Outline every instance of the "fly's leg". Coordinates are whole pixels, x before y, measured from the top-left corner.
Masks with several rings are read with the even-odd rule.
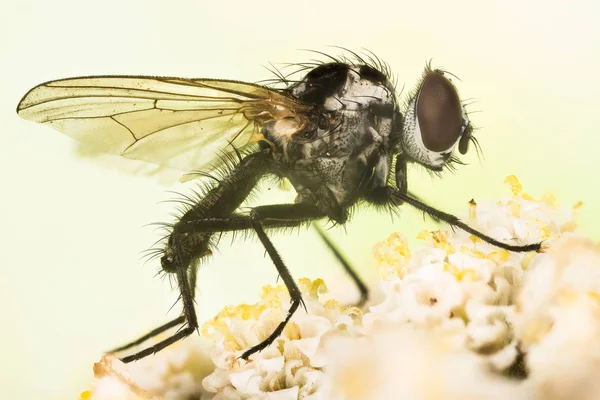
[[[186,316],[182,315],[156,328],[144,335],[135,340],[130,342],[126,344],[113,349],[108,352],[110,353],[114,353],[123,351],[129,349],[138,345],[176,326],[180,325],[185,322],[185,317]]]
[[[179,268],[176,272],[176,277],[180,292],[180,297],[183,303],[183,316],[186,323],[174,334],[166,339],[159,342],[154,345],[129,356],[122,358],[121,361],[126,363],[140,359],[157,352],[182,339],[192,334],[198,327],[198,323],[193,302],[193,292],[195,288],[191,288],[187,277],[186,268]],[[154,332],[161,328],[153,330]]]
[[[284,262],[264,230],[266,229],[298,227],[303,225],[307,225],[314,220],[324,218],[326,215],[316,207],[308,204],[299,203],[297,204],[280,204],[255,207],[250,211],[249,215],[235,214],[225,217],[205,217],[186,221],[185,225],[181,227],[182,231],[187,233],[226,232],[252,230],[257,235],[275,266],[290,295],[291,306],[286,317],[265,340],[244,352],[240,358],[246,359],[253,354],[266,348],[277,339],[297,309],[303,302],[301,293]]]
[[[313,223],[313,226],[321,238],[328,248],[340,263],[357,287],[360,293],[360,297],[359,302],[355,304],[358,307],[362,307],[368,299],[369,295],[369,289],[360,278],[349,261],[348,261],[337,247],[325,233],[319,225]]]
[[[398,190],[401,194],[407,195],[422,202],[420,198],[413,193],[408,191],[407,172],[408,159],[403,154],[399,154],[396,158],[395,170],[395,174],[396,186]],[[440,223],[441,221],[438,217],[432,214],[425,213],[425,215],[432,219],[435,223]],[[397,206],[401,204],[401,203],[395,205]]]
[[[375,189],[366,196],[367,200],[375,204],[382,205],[388,204],[396,206],[407,203],[423,212],[449,224],[465,231],[477,237],[494,246],[510,251],[517,252],[540,251],[542,243],[536,243],[525,245],[513,245],[499,241],[471,227],[452,214],[446,213],[428,205],[390,186],[383,186]]]
[[[253,354],[266,348],[278,338],[289,321],[301,303],[303,304],[302,296],[300,291],[288,269],[270,240],[266,234],[260,221],[259,215],[254,209],[251,213],[252,222],[254,230],[273,262],[289,293],[291,304],[286,317],[264,341],[254,346],[247,350],[242,354],[241,358],[247,360]]]
[[[110,353],[114,353],[123,351],[134,347],[141,344],[146,341],[168,330],[185,322],[185,315],[180,315],[180,316],[156,328],[144,335],[133,341],[119,347],[113,349],[108,352]],[[188,277],[189,281],[189,285],[192,290],[192,298],[194,298],[196,283],[197,272],[197,268],[192,266],[189,271]]]
[[[396,157],[395,172],[396,186],[401,193],[406,194],[408,189],[407,176],[407,161],[406,157],[402,154],[401,154]]]
[[[471,227],[467,224],[463,222],[457,217],[434,208],[424,203],[405,195],[399,194],[399,196],[403,201],[420,210],[439,219],[440,220],[457,227],[483,240],[488,243],[500,248],[510,251],[517,252],[540,251],[542,246],[541,242],[524,245],[513,245],[499,241]]]

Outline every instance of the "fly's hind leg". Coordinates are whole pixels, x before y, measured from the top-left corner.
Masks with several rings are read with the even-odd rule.
[[[187,275],[187,268],[179,268],[175,273],[180,292],[180,297],[183,303],[183,316],[160,327],[154,330],[141,339],[147,340],[149,338],[168,329],[178,324],[173,324],[174,321],[179,322],[183,318],[185,324],[174,334],[166,339],[159,342],[154,345],[121,359],[122,362],[126,363],[140,359],[157,352],[182,339],[192,334],[198,327],[198,323],[193,302],[193,292],[195,288],[191,288]],[[165,328],[168,324],[169,328]]]
[[[144,335],[126,344],[113,349],[107,352],[110,353],[114,353],[123,351],[134,347],[141,344],[150,339],[176,326],[178,326],[185,322],[185,317],[186,316],[182,315],[156,328]]]
[[[108,353],[115,353],[124,351],[137,346],[154,337],[176,326],[182,325],[185,321],[185,315],[182,314],[178,317],[156,328],[144,335],[128,343],[118,347],[110,350]],[[188,277],[189,281],[189,285],[192,291],[192,298],[194,298],[196,284],[197,268],[193,266],[189,269]]]
[[[191,232],[186,230],[190,222],[213,217],[219,218],[230,216],[246,198],[259,181],[266,173],[273,172],[270,155],[264,151],[251,154],[242,159],[239,164],[232,168],[229,175],[222,179],[201,198],[198,203],[190,208],[173,227],[161,260],[161,264],[164,271],[175,275],[180,292],[179,298],[183,305],[183,311],[181,316],[153,330],[149,333],[130,343],[115,350],[120,351],[133,347],[177,325],[182,324],[179,330],[171,336],[151,346],[121,359],[125,363],[140,359],[157,352],[173,343],[190,335],[199,327],[194,304],[196,266],[199,260],[211,254],[210,243],[213,234],[220,231],[216,229],[196,229]]]
[[[268,153],[260,152],[247,156],[221,181],[202,198],[196,206],[187,211],[174,226],[161,261],[164,271],[175,274],[180,290],[180,298],[183,303],[183,325],[175,334],[149,347],[122,359],[125,363],[140,359],[163,349],[173,343],[190,335],[199,327],[194,305],[193,292],[188,274],[193,263],[210,254],[210,241],[214,233],[250,230],[255,232],[275,265],[290,294],[292,304],[287,316],[267,339],[243,353],[242,358],[246,359],[252,354],[267,347],[280,335],[289,320],[302,302],[301,294],[292,277],[264,230],[266,228],[277,228],[296,227],[327,216],[314,206],[306,204],[286,204],[256,207],[247,215],[234,213],[265,173],[277,173]],[[156,329],[152,333],[167,330],[174,323],[170,322]],[[153,335],[147,334],[144,339]]]

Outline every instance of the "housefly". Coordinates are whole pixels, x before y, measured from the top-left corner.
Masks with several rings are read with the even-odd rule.
[[[328,62],[299,64],[303,77],[295,81],[280,75],[281,88],[229,80],[136,76],[95,76],[64,79],[44,83],[30,90],[19,103],[16,111],[23,118],[47,125],[99,150],[185,171],[203,171],[216,162],[221,173],[218,178],[204,171],[199,174],[212,177],[200,195],[186,197],[185,209],[176,222],[167,225],[169,232],[158,252],[162,270],[174,277],[179,287],[183,310],[180,316],[115,351],[130,349],[171,328],[180,326],[175,334],[121,360],[128,362],[150,355],[193,333],[199,326],[194,307],[194,295],[198,262],[211,254],[222,233],[244,231],[256,234],[271,259],[291,296],[289,312],[267,339],[243,352],[243,359],[271,345],[303,302],[300,290],[267,233],[273,229],[299,227],[324,218],[336,224],[345,224],[349,219],[349,209],[364,202],[392,210],[406,203],[437,219],[464,230],[497,247],[519,252],[540,250],[540,244],[503,243],[472,228],[454,216],[427,205],[407,191],[407,164],[416,163],[437,173],[459,161],[454,150],[465,155],[471,142],[477,144],[465,107],[448,73],[427,65],[420,80],[404,106],[400,105],[387,65],[374,56],[357,56],[354,60],[332,58]],[[263,205],[242,212],[240,206],[261,180],[270,175],[288,179],[296,190],[295,203]],[[321,236],[357,284],[364,302],[368,292],[349,264],[321,231]]]

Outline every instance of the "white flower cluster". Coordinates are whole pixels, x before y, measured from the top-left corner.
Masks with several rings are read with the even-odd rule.
[[[211,353],[212,373],[202,372],[198,363],[186,363],[189,345],[180,345],[162,351],[181,353],[178,369],[168,357],[152,363],[162,363],[143,380],[133,379],[149,392],[144,392],[121,373],[110,373],[133,393],[132,399],[189,399],[322,399],[333,400],[402,399],[597,399],[600,387],[600,248],[574,233],[573,215],[579,204],[571,209],[559,208],[551,195],[536,199],[525,194],[513,175],[507,179],[514,196],[502,201],[469,205],[468,224],[499,240],[514,244],[525,244],[544,240],[544,252],[515,253],[502,250],[462,231],[449,228],[434,232],[423,232],[419,235],[426,245],[411,252],[403,235],[395,234],[373,248],[381,277],[382,302],[362,311],[354,307],[343,307],[330,297],[322,279],[299,281],[308,313],[299,309],[276,342],[247,361],[238,359],[245,350],[265,339],[286,316],[290,297],[283,286],[266,286],[258,303],[227,308],[201,328],[203,335],[215,342]],[[90,399],[105,400],[111,398],[102,395],[103,377],[85,397]],[[187,369],[180,366],[195,364]]]
[[[299,281],[307,311],[301,310],[297,313],[274,344],[261,352],[251,356],[249,362],[239,359],[243,351],[267,338],[286,316],[290,301],[289,294],[283,285],[276,287],[265,286],[261,301],[253,306],[240,306],[226,309],[203,327],[203,334],[216,340],[217,346],[211,357],[216,366],[215,371],[204,379],[204,386],[208,391],[218,393],[213,399],[232,399],[265,398],[283,400],[302,399],[321,399],[318,392],[323,379],[323,367],[327,366],[328,361],[320,345],[329,336],[343,333],[357,336],[356,330],[360,322],[361,311],[355,307],[344,308],[337,301],[328,298],[327,288],[321,278],[314,281],[304,278]]]

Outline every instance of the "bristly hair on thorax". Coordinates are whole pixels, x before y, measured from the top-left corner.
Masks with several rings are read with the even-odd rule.
[[[275,77],[254,82],[267,87],[278,89],[285,89],[291,84],[300,82],[301,79],[296,79],[302,74],[315,68],[328,63],[339,63],[354,66],[366,65],[379,71],[391,82],[395,89],[397,86],[397,76],[393,74],[390,65],[384,61],[368,49],[363,49],[363,53],[358,53],[346,48],[338,46],[329,46],[343,52],[337,56],[317,50],[309,49],[302,49],[302,51],[308,52],[324,58],[325,59],[313,58],[305,62],[289,63],[271,63],[264,67]],[[275,65],[281,65],[280,69]]]

